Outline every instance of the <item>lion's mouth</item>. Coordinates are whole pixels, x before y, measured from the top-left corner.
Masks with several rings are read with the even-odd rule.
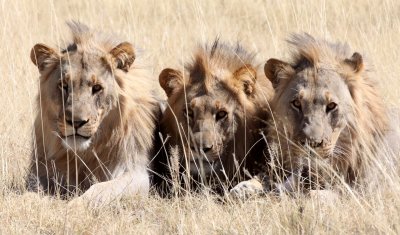
[[[332,145],[322,145],[324,146],[318,145],[317,146],[315,145],[308,144],[302,145],[300,144],[296,146],[298,147],[294,149],[296,154],[298,155],[320,157],[325,158],[331,156],[334,151],[334,149]]]
[[[216,173],[220,168],[221,165],[219,161],[210,161],[203,159],[205,160],[194,160],[190,161],[190,173],[193,175],[211,175],[212,173]]]
[[[216,145],[215,147],[209,150],[205,150],[205,151],[194,147],[190,147],[188,150],[189,152],[197,158],[201,159],[202,158],[206,158],[210,160],[219,158],[218,156],[222,155],[223,149],[221,146],[222,145]]]
[[[91,136],[82,135],[80,134],[76,133],[74,134],[66,135],[62,135],[61,133],[61,137],[64,139],[66,139],[80,141],[87,141],[91,139],[93,137]]]
[[[64,138],[75,138],[84,140],[88,140],[91,139],[91,136],[87,136],[76,133],[75,134],[71,134],[71,135],[64,136]]]
[[[91,144],[92,143],[91,138],[92,140],[92,136],[87,136],[76,133],[67,136],[63,136],[62,141],[63,146],[68,149],[83,150],[87,149]]]

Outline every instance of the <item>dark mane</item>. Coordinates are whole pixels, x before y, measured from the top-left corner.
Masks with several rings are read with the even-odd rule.
[[[239,42],[235,44],[228,44],[220,41],[217,37],[212,44],[208,45],[199,46],[194,56],[193,61],[185,66],[186,70],[191,74],[189,83],[199,83],[203,85],[206,92],[219,78],[210,73],[210,71],[216,70],[211,68],[217,68],[220,70],[225,70],[232,73],[247,65],[254,65],[255,63],[256,54],[252,52],[249,52],[242,47]]]

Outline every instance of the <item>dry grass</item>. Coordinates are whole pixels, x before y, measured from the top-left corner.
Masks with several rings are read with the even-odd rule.
[[[117,33],[142,48],[155,78],[162,68],[169,66],[180,67],[189,56],[196,43],[210,40],[219,34],[223,40],[239,40],[248,47],[259,52],[260,62],[272,57],[284,58],[288,51],[283,39],[291,32],[305,31],[320,37],[349,42],[352,47],[367,55],[375,65],[384,97],[389,105],[397,105],[399,96],[397,76],[400,72],[399,55],[400,2],[395,0],[371,1],[358,0],[318,1],[237,1],[145,1],[106,0],[94,1],[49,1],[27,0],[9,1],[1,0],[0,5],[0,77],[0,105],[1,109],[0,132],[0,234],[23,233],[132,233],[228,234],[327,233],[391,233],[396,234],[400,232],[400,179],[398,174],[388,174],[378,186],[355,196],[345,195],[337,200],[301,198],[283,198],[279,200],[267,198],[254,199],[244,203],[221,203],[208,196],[201,196],[167,200],[154,197],[147,199],[130,198],[110,207],[93,210],[86,208],[68,208],[65,201],[29,193],[17,193],[12,186],[21,189],[30,151],[31,129],[36,108],[34,102],[38,87],[38,72],[29,59],[29,52],[34,43],[41,42],[56,46],[68,37],[64,21],[70,19],[78,19],[92,26]]]

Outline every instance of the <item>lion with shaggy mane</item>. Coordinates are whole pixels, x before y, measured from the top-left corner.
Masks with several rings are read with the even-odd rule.
[[[277,144],[278,154],[274,154],[270,148],[271,160],[267,167],[267,174],[262,185],[256,180],[243,182],[235,187],[233,192],[240,193],[250,188],[262,190],[270,190],[277,189],[287,191],[296,191],[300,185],[304,189],[320,188],[331,185],[335,178],[350,185],[360,183],[368,169],[370,156],[375,157],[389,127],[387,112],[384,104],[377,91],[377,84],[370,75],[370,69],[360,54],[356,52],[351,55],[349,47],[345,44],[333,44],[323,40],[317,40],[307,34],[296,34],[288,41],[296,49],[292,56],[292,62],[288,63],[275,59],[268,60],[264,68],[265,74],[271,81],[275,90],[275,96],[271,104],[275,119],[269,125],[270,143]],[[279,178],[281,183],[276,183],[277,174]]]
[[[31,166],[27,182],[30,190],[38,191],[42,190],[51,194],[59,193],[63,195],[84,192],[83,197],[97,202],[105,202],[119,196],[135,194],[147,194],[149,187],[149,179],[147,169],[148,159],[153,147],[153,137],[159,112],[159,106],[152,90],[155,86],[144,70],[133,64],[135,57],[133,46],[127,42],[120,42],[112,36],[93,31],[83,24],[73,22],[68,24],[72,32],[74,42],[60,52],[43,44],[36,44],[31,51],[31,60],[38,67],[40,74],[40,90],[37,102],[39,108],[34,127],[34,148],[31,160]]]
[[[248,52],[239,45],[233,46],[216,41],[210,46],[201,47],[196,51],[194,61],[186,67],[185,74],[178,70],[166,68],[162,71],[158,80],[168,96],[168,105],[161,122],[161,131],[166,141],[166,153],[156,161],[158,173],[168,181],[174,164],[180,174],[180,179],[184,178],[219,188],[224,181],[227,187],[235,179],[242,179],[244,170],[252,171],[252,166],[255,161],[254,157],[259,156],[256,152],[263,149],[260,145],[264,142],[260,133],[267,110],[267,104],[273,93],[272,86],[266,78],[258,73],[254,54]],[[170,149],[177,146],[175,163]]]

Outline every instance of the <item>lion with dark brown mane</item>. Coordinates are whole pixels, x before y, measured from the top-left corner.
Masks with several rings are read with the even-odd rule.
[[[40,74],[40,90],[37,101],[39,110],[34,124],[34,148],[31,160],[31,166],[27,182],[29,190],[40,191],[53,194],[69,195],[84,192],[83,197],[96,203],[108,201],[119,196],[137,194],[147,194],[149,189],[149,179],[147,169],[148,159],[152,153],[154,132],[159,113],[159,106],[153,91],[154,84],[145,71],[137,65],[133,46],[129,43],[116,40],[114,36],[94,31],[81,23],[67,23],[73,34],[73,41],[66,49],[59,51],[42,44],[36,44],[31,51],[31,60],[38,67]]]
[[[264,67],[265,73],[272,83],[275,90],[275,96],[271,104],[275,120],[269,124],[269,138],[271,145],[276,144],[275,153],[269,149],[271,160],[268,166],[266,180],[276,179],[277,174],[282,183],[270,182],[263,185],[289,191],[297,190],[299,185],[304,189],[323,188],[331,185],[336,180],[352,185],[360,183],[371,164],[371,157],[375,157],[383,142],[385,134],[389,130],[387,111],[377,91],[377,84],[370,72],[370,68],[361,55],[356,52],[352,53],[347,45],[339,43],[335,44],[322,40],[318,40],[307,34],[295,34],[288,41],[294,48],[291,62],[285,62],[275,59],[268,60]],[[254,181],[238,185],[233,191],[239,192],[254,187],[259,189],[262,185]]]
[[[258,145],[264,142],[260,133],[268,106],[268,101],[273,95],[272,86],[262,73],[257,72],[258,65],[254,54],[248,52],[240,45],[231,46],[217,40],[210,46],[201,47],[196,51],[194,61],[186,66],[185,72],[168,68],[163,70],[159,76],[159,80],[168,97],[168,105],[161,122],[161,131],[165,140],[165,153],[156,160],[157,170],[164,182],[168,181],[174,164],[180,174],[179,179],[187,183],[192,180],[195,182],[218,187],[225,183],[228,188],[234,179],[243,179],[245,169],[251,172],[252,164],[254,164],[257,150],[263,149]],[[176,151],[170,151],[172,147]]]

